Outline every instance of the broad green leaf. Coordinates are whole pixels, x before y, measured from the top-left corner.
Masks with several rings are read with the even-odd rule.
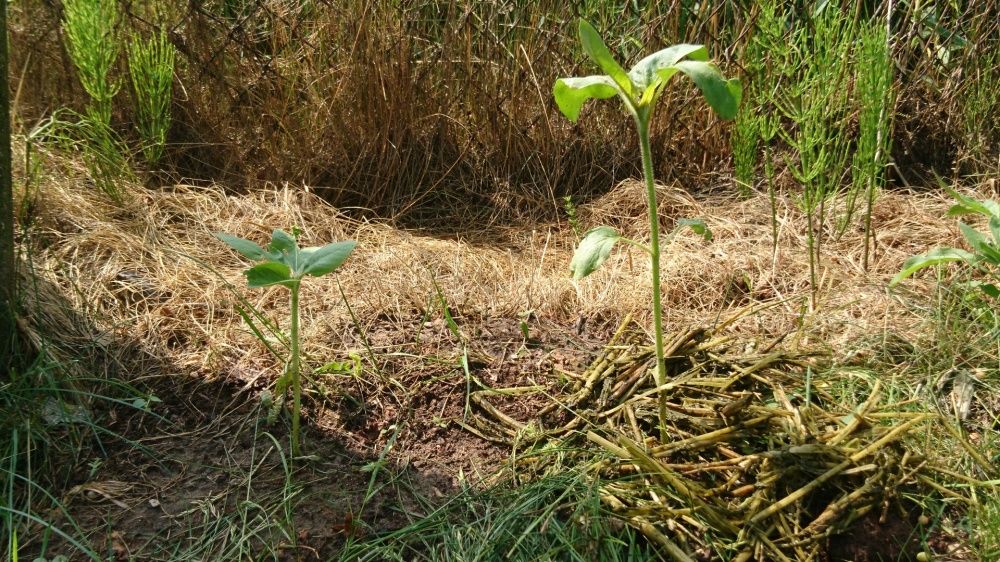
[[[977,248],[978,257],[982,258],[992,265],[1000,267],[1000,249],[997,247],[987,243],[985,243]]]
[[[951,207],[948,212],[948,216],[953,216],[967,214],[978,214],[990,218],[1000,216],[1000,205],[997,201],[989,200],[979,201],[963,195],[953,190],[948,189],[949,194],[959,202]]]
[[[710,241],[714,236],[703,219],[694,219],[682,218],[677,221],[675,230],[679,230],[682,228],[687,227],[697,234],[702,236],[706,240]]]
[[[633,86],[629,76],[614,58],[597,31],[590,23],[581,19],[579,25],[579,35],[584,50],[598,65],[628,97],[632,97]]]
[[[693,80],[702,92],[710,106],[724,119],[731,119],[736,116],[742,96],[742,87],[738,79],[726,80],[716,66],[708,62],[692,60],[679,61],[675,66]]]
[[[260,261],[268,257],[265,251],[257,244],[249,240],[225,233],[217,232],[214,236],[244,256],[255,261]]]
[[[925,254],[911,257],[904,262],[902,270],[890,281],[889,286],[894,286],[917,271],[924,268],[945,263],[958,261],[975,262],[975,256],[968,252],[960,249],[952,248],[937,248]]]
[[[302,273],[318,277],[334,271],[347,259],[357,245],[357,241],[343,241],[329,244],[321,247],[304,248],[300,253]]]
[[[564,78],[558,79],[554,85],[553,92],[557,105],[562,113],[572,122],[576,122],[583,104],[591,99],[605,99],[613,97],[619,93],[619,88],[611,78],[603,75],[599,76]]]
[[[295,280],[291,277],[289,268],[286,264],[270,261],[255,266],[245,271],[249,288],[258,288],[281,284],[288,286]]]
[[[708,52],[703,45],[679,44],[658,51],[640,60],[629,71],[628,76],[638,89],[644,91],[662,81],[667,81],[672,73],[665,75],[659,73],[668,71],[678,62],[687,57],[695,60],[708,61]]]
[[[574,279],[578,280],[592,273],[608,258],[613,247],[621,238],[620,234],[613,228],[604,226],[591,229],[585,234],[571,260],[570,269]]]
[[[988,243],[984,235],[964,222],[959,221],[958,226],[963,235],[971,247],[978,252],[981,252],[981,247],[987,245]]]
[[[989,223],[989,227],[993,237],[995,244],[1000,245],[1000,215],[997,215],[990,218]]]

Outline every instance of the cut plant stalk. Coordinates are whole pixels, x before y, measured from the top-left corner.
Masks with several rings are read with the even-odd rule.
[[[287,287],[290,291],[291,324],[290,328],[289,357],[286,371],[275,384],[275,398],[280,398],[290,386],[293,395],[291,446],[293,456],[300,455],[301,361],[299,325],[299,292],[302,279],[307,275],[319,277],[335,271],[347,258],[357,245],[355,241],[338,242],[319,247],[299,248],[295,237],[277,228],[273,233],[269,248],[265,250],[254,242],[224,233],[215,233],[216,237],[247,258],[261,263],[245,271],[249,288],[259,288],[277,285]]]
[[[580,20],[579,33],[584,52],[607,74],[583,77],[561,78],[555,82],[553,93],[560,112],[576,123],[583,105],[591,99],[606,99],[618,96],[634,120],[639,134],[650,225],[650,243],[648,247],[622,237],[613,228],[602,226],[587,231],[571,261],[571,270],[575,279],[581,279],[594,271],[606,260],[615,244],[620,240],[644,249],[650,255],[656,364],[655,379],[658,387],[667,384],[663,340],[660,268],[660,244],[658,210],[649,134],[649,129],[655,104],[670,79],[679,72],[692,79],[716,113],[727,120],[735,117],[742,95],[742,89],[738,79],[726,80],[715,65],[708,61],[708,53],[703,45],[679,44],[659,51],[642,59],[627,72],[618,64],[596,30],[588,22]],[[696,219],[682,219],[672,234],[687,226],[707,239],[712,235],[704,222]],[[665,439],[666,403],[661,392],[659,403],[661,439]]]

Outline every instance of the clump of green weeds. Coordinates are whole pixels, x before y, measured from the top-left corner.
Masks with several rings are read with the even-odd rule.
[[[578,239],[581,235],[581,226],[578,214],[577,206],[571,195],[563,196],[563,209],[566,215],[568,221],[574,233],[574,234]]]
[[[656,553],[631,527],[625,526],[603,506],[600,497],[601,483],[594,483],[592,474],[575,467],[565,467],[527,483],[508,477],[487,488],[465,487],[441,506],[427,505],[428,515],[413,521],[403,528],[381,536],[349,540],[339,559],[343,561],[399,561],[440,562],[458,560],[501,561],[572,560],[598,560],[612,562],[646,561],[656,559]]]
[[[274,396],[281,398],[290,386],[293,396],[291,446],[293,455],[300,454],[301,361],[299,326],[299,294],[301,281],[307,276],[319,277],[335,271],[349,256],[357,245],[355,241],[336,242],[320,247],[299,248],[296,237],[280,229],[275,229],[267,250],[249,240],[223,233],[215,233],[216,237],[244,256],[258,263],[244,272],[250,288],[263,288],[277,285],[288,288],[290,292],[290,311],[291,315],[289,340],[290,344],[289,357],[285,371],[276,383]]]
[[[571,263],[571,270],[575,279],[583,278],[593,272],[606,260],[615,244],[620,240],[638,247],[648,253],[651,259],[655,346],[657,363],[655,377],[658,387],[666,383],[662,317],[660,267],[660,231],[649,131],[652,115],[657,101],[672,77],[680,72],[692,79],[713,109],[724,118],[731,119],[736,115],[743,91],[738,80],[727,80],[713,63],[709,62],[707,49],[701,45],[682,44],[668,47],[642,59],[627,72],[616,61],[596,30],[588,22],[580,20],[579,34],[583,50],[607,74],[582,77],[561,78],[556,81],[553,92],[560,111],[573,122],[577,121],[583,105],[590,100],[618,97],[634,120],[639,136],[647,198],[651,240],[648,247],[624,238],[611,227],[601,226],[588,231],[580,243]],[[707,238],[711,233],[703,221],[688,219],[677,222],[677,229],[688,227]],[[666,407],[665,398],[661,393],[660,408],[661,431],[665,431]]]

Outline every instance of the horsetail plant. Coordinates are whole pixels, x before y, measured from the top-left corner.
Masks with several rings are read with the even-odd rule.
[[[649,254],[651,262],[652,300],[656,359],[655,381],[658,387],[666,384],[666,376],[661,301],[659,220],[649,133],[654,106],[670,79],[679,72],[692,79],[715,112],[725,119],[735,118],[742,95],[741,83],[736,79],[726,80],[717,67],[709,61],[707,49],[702,45],[681,44],[668,47],[642,59],[627,72],[615,60],[598,33],[588,22],[580,20],[579,33],[584,52],[607,74],[557,79],[553,92],[560,111],[572,122],[577,122],[583,104],[592,99],[619,98],[635,122],[639,136],[647,198],[650,229],[650,243],[648,247],[624,238],[611,227],[601,226],[587,231],[580,243],[570,264],[574,279],[581,279],[596,270],[607,258],[615,243],[620,240],[639,247]],[[686,226],[709,239],[711,234],[704,222],[696,219],[678,220],[676,231]],[[665,439],[666,397],[661,393],[659,398],[660,436]]]
[[[148,165],[155,166],[162,157],[171,120],[170,106],[172,98],[172,88],[176,49],[162,30],[160,34],[145,41],[137,36],[133,36],[127,48],[128,63],[136,110],[136,127],[142,139],[142,154]]]
[[[267,251],[252,241],[223,233],[215,233],[216,237],[244,256],[259,263],[244,271],[250,288],[260,288],[278,285],[290,289],[290,312],[289,357],[284,374],[277,380],[275,396],[282,396],[290,385],[293,395],[291,444],[292,454],[297,456],[300,451],[301,361],[299,327],[299,290],[302,279],[307,275],[319,277],[335,271],[349,256],[357,245],[355,241],[336,242],[320,247],[299,248],[295,237],[279,229],[274,229]]]
[[[859,103],[858,118],[858,133],[855,152],[852,161],[852,188],[848,193],[847,208],[839,230],[844,231],[850,224],[858,196],[864,193],[865,201],[864,221],[865,243],[863,257],[863,268],[868,271],[870,248],[874,239],[872,229],[872,214],[876,196],[885,183],[885,172],[891,153],[892,112],[895,99],[893,87],[893,65],[887,29],[879,24],[869,24],[862,29],[857,54],[855,88]]]
[[[119,14],[116,0],[65,0],[63,26],[65,34],[67,50],[82,86],[90,98],[90,103],[79,124],[78,130],[82,137],[81,147],[86,165],[96,185],[117,203],[123,202],[123,193],[117,184],[121,176],[128,176],[128,168],[121,143],[111,126],[112,101],[119,89],[119,83],[109,75],[116,61],[120,50],[120,41],[116,31]]]
[[[88,110],[89,117],[105,127],[110,126],[111,110],[111,102],[119,87],[118,83],[109,77],[110,70],[118,56],[120,45],[115,29],[118,19],[118,9],[116,0],[67,0],[64,4],[64,20],[63,25],[67,39],[67,49],[84,89],[90,97],[92,104]]]

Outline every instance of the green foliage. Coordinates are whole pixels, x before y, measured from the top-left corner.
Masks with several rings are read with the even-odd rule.
[[[865,193],[865,235],[864,268],[868,268],[869,242],[871,235],[871,216],[876,196],[885,183],[885,170],[891,154],[891,127],[895,97],[893,86],[893,65],[885,27],[878,23],[867,23],[862,30],[855,66],[855,92],[859,107],[859,129],[855,152],[852,163],[852,188],[848,193],[846,215],[842,221],[842,230],[847,228],[854,212],[857,196]]]
[[[850,65],[850,48],[855,36],[852,22],[836,5],[826,4],[803,25],[791,30],[789,40],[793,45],[788,67],[795,74],[790,81],[772,95],[772,103],[792,126],[778,131],[782,138],[794,151],[795,157],[788,160],[787,165],[792,175],[801,186],[800,204],[807,217],[807,249],[809,257],[810,282],[814,301],[818,282],[823,236],[829,222],[827,201],[842,188],[847,168],[850,140],[844,131],[852,110],[849,103]]]
[[[276,393],[280,398],[289,386],[293,394],[291,447],[293,455],[298,455],[300,451],[301,367],[299,333],[299,290],[302,279],[307,276],[319,277],[335,271],[349,256],[357,245],[355,241],[336,242],[320,247],[299,248],[296,238],[283,230],[274,229],[270,244],[266,250],[254,242],[224,233],[215,233],[216,237],[247,258],[260,263],[244,271],[250,288],[260,288],[278,285],[286,287],[290,290],[291,323],[289,340],[290,344],[290,357],[285,370],[275,384]]]
[[[574,279],[579,280],[589,275],[598,269],[609,256],[614,245],[622,238],[614,228],[606,226],[599,226],[588,231],[581,240],[570,263],[570,270]]]
[[[102,425],[101,413],[117,407],[149,411],[149,405],[159,400],[156,396],[144,393],[122,381],[96,376],[76,374],[79,365],[67,365],[54,358],[48,350],[60,348],[57,338],[65,334],[48,334],[43,331],[38,333],[45,345],[29,366],[9,371],[0,386],[0,529],[0,537],[7,560],[18,560],[17,549],[30,550],[55,560],[68,560],[51,550],[70,554],[74,560],[104,561],[90,535],[73,517],[67,503],[66,488],[79,474],[79,460],[92,452],[89,446],[99,438],[106,444],[122,437]],[[150,452],[139,443],[129,443],[136,451]],[[50,546],[57,541],[63,544],[57,549]]]
[[[78,153],[87,167],[89,179],[93,181],[95,186],[117,202],[122,202],[124,195],[119,181],[132,179],[133,174],[125,155],[127,148],[124,143],[109,126],[89,117],[65,109],[56,111],[48,118],[40,122],[29,134],[30,141],[53,145],[62,149]]]
[[[890,281],[892,287],[921,269],[951,262],[963,262],[989,278],[990,282],[975,283],[983,293],[995,299],[1000,299],[1000,221],[1000,204],[992,200],[977,201],[953,191],[952,195],[958,202],[949,209],[949,216],[978,215],[986,220],[989,233],[985,234],[959,220],[959,227],[972,251],[955,248],[937,248],[925,254],[914,256],[906,260],[901,271]]]
[[[465,487],[442,505],[432,508],[428,516],[415,519],[404,527],[385,535],[350,540],[337,560],[364,561],[448,562],[462,560],[487,562],[512,561],[521,562],[545,560],[632,562],[655,560],[658,556],[633,528],[620,525],[615,515],[607,512],[600,499],[601,482],[594,483],[590,474],[578,468],[567,467],[529,482],[522,482],[508,477],[484,489],[477,486]]]
[[[580,20],[580,39],[586,53],[607,75],[600,75],[557,79],[554,88],[554,97],[561,112],[573,122],[577,121],[582,106],[591,99],[604,99],[619,96],[630,113],[638,118],[640,112],[649,112],[670,79],[678,72],[685,74],[695,82],[710,105],[724,118],[734,118],[742,93],[739,80],[726,80],[715,65],[709,62],[707,50],[701,45],[674,45],[641,59],[627,74],[615,60],[595,29],[587,21]]]
[[[97,186],[116,202],[121,202],[123,194],[117,182],[129,173],[129,168],[121,142],[111,127],[112,100],[119,90],[119,84],[109,75],[120,51],[120,43],[116,30],[118,19],[118,9],[116,0],[66,0],[63,25],[67,40],[67,49],[84,89],[90,97],[91,103],[77,125],[66,130],[74,132],[67,139],[81,150],[91,177]]]
[[[591,99],[605,99],[617,96],[622,100],[626,110],[634,119],[640,140],[648,207],[651,241],[646,251],[650,254],[655,344],[657,361],[656,380],[658,385],[666,384],[661,301],[659,226],[649,134],[649,125],[656,102],[671,78],[680,72],[693,80],[709,104],[721,117],[730,119],[735,116],[742,97],[742,88],[739,80],[726,80],[717,67],[708,60],[708,52],[703,46],[684,44],[668,47],[641,59],[627,74],[614,58],[593,26],[581,19],[579,26],[580,41],[585,52],[606,74],[602,75],[557,79],[553,89],[554,96],[561,113],[576,123],[583,105]],[[575,279],[579,279],[591,273],[605,261],[616,242],[623,239],[611,227],[597,227],[584,236],[570,266]],[[681,221],[679,227],[688,226],[708,237],[708,229],[701,221]],[[665,431],[666,407],[665,396],[660,394],[660,409],[661,431]]]
[[[985,41],[980,45],[966,47],[979,50],[978,55],[965,58],[971,68],[963,69],[968,78],[960,93],[962,109],[962,123],[966,139],[966,147],[970,154],[979,154],[988,153],[992,143],[1000,143],[1000,121],[996,117],[1000,109],[1000,65],[1000,40]]]
[[[110,125],[112,99],[120,87],[109,75],[120,49],[120,45],[116,32],[118,17],[118,9],[116,0],[65,0],[64,5],[64,29],[68,40],[67,46],[70,57],[78,73],[81,83],[91,99],[92,104],[88,111],[89,116],[98,123],[106,126]]]
[[[791,47],[785,37],[785,16],[777,0],[768,0],[759,4],[755,24],[740,57],[748,82],[744,87],[744,111],[739,112],[735,119],[730,144],[733,157],[734,175],[741,196],[748,197],[752,190],[761,145],[767,145],[777,133],[778,123],[774,109],[769,103],[770,97],[794,70],[791,57]]]
[[[175,59],[175,48],[164,31],[159,34],[145,41],[136,35],[133,36],[127,51],[130,77],[134,95],[136,126],[142,139],[142,153],[148,165],[156,165],[162,157],[171,120],[172,89]]]
[[[563,208],[569,223],[576,237],[579,238],[581,234],[581,226],[577,211],[577,207],[571,195],[563,196]]]

